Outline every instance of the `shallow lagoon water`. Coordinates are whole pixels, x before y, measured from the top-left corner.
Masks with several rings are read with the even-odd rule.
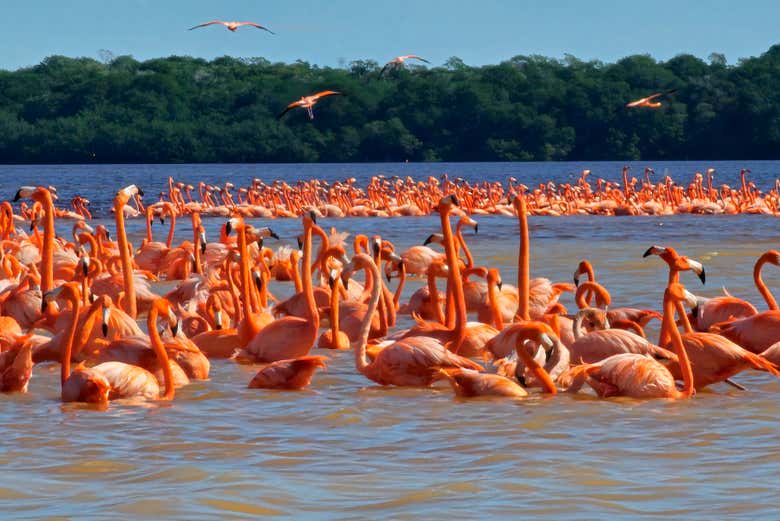
[[[59,403],[59,365],[36,365],[28,394],[0,395],[0,417],[5,429],[0,441],[0,504],[5,518],[138,519],[247,519],[259,516],[304,519],[472,519],[478,517],[549,519],[639,518],[776,518],[776,477],[780,471],[778,405],[780,381],[761,373],[745,373],[734,378],[749,389],[743,392],[720,384],[688,401],[597,400],[592,394],[546,398],[536,395],[526,401],[456,399],[445,383],[430,389],[379,388],[355,371],[351,353],[316,352],[331,356],[328,369],[317,373],[308,391],[288,393],[245,389],[255,369],[226,361],[213,361],[210,382],[197,382],[178,391],[174,402],[142,405],[115,402],[105,412]],[[762,251],[780,246],[777,219],[759,216],[675,216],[671,217],[531,217],[532,276],[568,282],[580,258],[592,260],[599,280],[612,292],[614,305],[659,308],[667,269],[659,259],[640,257],[650,244],[670,245],[706,264],[707,286],[688,273],[681,280],[694,293],[715,297],[724,285],[732,294],[760,303],[751,278],[752,263]],[[477,263],[500,267],[505,282],[516,283],[517,225],[513,218],[481,217],[479,235],[466,234]],[[353,233],[380,233],[400,249],[417,244],[439,225],[436,218],[372,219],[323,219],[320,224]],[[83,177],[55,180],[65,201],[76,189],[93,200],[108,199],[140,167],[125,166],[128,178],[98,187]],[[298,220],[253,221],[255,225],[270,224],[283,240],[269,245],[293,244],[301,226]],[[40,174],[40,167],[14,167],[14,178],[1,166],[1,193],[13,192],[17,181]],[[146,185],[163,189],[170,168],[180,177],[178,167],[159,167]],[[768,265],[764,277],[770,288],[780,287],[780,272]],[[176,240],[192,237],[187,219],[183,219]],[[141,221],[129,226],[135,244],[143,234]],[[271,291],[282,297],[290,294],[290,287],[276,284]],[[222,221],[211,219],[206,222],[211,239]],[[221,174],[250,166],[227,165]],[[351,165],[375,173],[380,166]],[[687,179],[698,165],[679,171]],[[198,167],[192,166],[191,179],[198,179]],[[407,297],[420,283],[408,284]],[[570,294],[561,301],[572,309]],[[648,332],[652,339],[657,333],[657,323]],[[619,165],[608,169],[617,177]]]

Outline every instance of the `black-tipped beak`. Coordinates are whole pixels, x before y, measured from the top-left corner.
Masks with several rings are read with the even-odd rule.
[[[647,249],[644,253],[642,257],[645,258],[653,254],[654,247],[651,246],[651,247]]]
[[[175,338],[178,334],[178,332],[180,328],[180,325],[179,320],[176,320],[176,322],[171,328],[172,334]]]
[[[314,224],[317,224],[316,215],[314,212],[310,212],[310,218]]]
[[[380,246],[378,242],[376,241],[374,241],[372,245],[372,251],[374,256],[377,257],[379,256],[380,252]]]
[[[391,273],[387,272],[386,273],[386,279],[388,283],[391,282],[392,278],[392,277]]]
[[[201,242],[200,246],[200,250],[202,254],[205,254],[206,252],[206,244],[205,242]]]
[[[13,197],[13,202],[18,202],[21,198],[21,190],[18,190],[15,194],[14,199]]]
[[[474,228],[475,234],[476,235],[478,234],[479,226],[478,224],[475,224]]]
[[[30,224],[29,230],[31,233],[34,229],[35,227],[35,222],[33,219]]]
[[[573,281],[575,285],[575,287],[578,287],[579,285],[579,278],[575,276],[573,279]]]
[[[502,289],[503,283],[502,281],[498,281],[497,283],[497,287],[499,290],[500,292]]]
[[[432,234],[427,237],[423,243],[424,246],[426,246],[432,242],[433,240],[434,235]]]
[[[452,201],[454,205],[455,206],[459,207],[460,206],[458,198],[454,193],[451,197],[452,197]]]
[[[106,230],[106,238],[107,240],[111,240],[111,236],[110,231]]]
[[[89,268],[87,263],[86,262],[82,262],[82,272],[84,277],[87,277],[88,275]]]
[[[277,240],[280,240],[280,238],[275,232],[268,230],[270,231],[269,236]]]
[[[165,224],[165,219],[162,215],[160,216],[159,217],[159,223],[160,221],[161,225],[164,225]]]
[[[701,273],[698,274],[698,278],[701,280],[702,284],[706,284],[706,278],[705,271],[702,269]]]
[[[139,187],[137,187],[138,195],[139,197],[143,197],[144,195],[144,191]]]
[[[225,231],[228,236],[231,234],[232,230],[232,226],[230,221],[228,221],[225,226]]]
[[[102,323],[102,325],[101,329],[103,337],[105,338],[109,335],[108,334],[109,327],[107,323]]]
[[[43,299],[41,303],[41,314],[45,314],[48,305],[48,301],[44,299]]]
[[[336,278],[331,275],[329,275],[328,280],[328,284],[332,292],[333,290],[334,292],[335,288]]]
[[[345,272],[341,272],[341,279],[342,285],[343,287],[348,289],[349,279],[350,281],[349,273]]]
[[[258,238],[256,242],[259,248],[262,249],[264,245],[264,241],[262,237],[260,238]]]
[[[298,247],[299,250],[303,248],[303,242],[301,238],[302,237],[298,237],[297,239],[297,243]]]

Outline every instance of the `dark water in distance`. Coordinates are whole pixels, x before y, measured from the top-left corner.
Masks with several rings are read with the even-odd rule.
[[[28,394],[0,395],[0,509],[3,519],[316,519],[659,519],[778,519],[777,498],[780,381],[762,373],[744,373],[734,378],[750,390],[741,392],[719,384],[687,401],[597,400],[590,394],[524,400],[456,400],[446,384],[429,389],[380,388],[356,372],[351,353],[313,352],[331,357],[327,371],[317,373],[307,391],[288,393],[245,389],[256,368],[218,360],[212,364],[211,379],[179,389],[173,402],[143,406],[116,402],[104,413],[59,403],[59,365],[36,365]],[[580,258],[590,258],[600,281],[612,292],[614,305],[659,308],[667,271],[660,259],[640,257],[649,244],[669,244],[706,263],[707,285],[684,273],[681,281],[693,292],[711,297],[721,293],[721,286],[765,309],[751,279],[752,264],[762,251],[780,246],[777,219],[764,216],[683,216],[664,217],[532,217],[532,276],[568,282]],[[420,177],[445,171],[471,179],[568,179],[586,165],[598,176],[619,178],[621,164],[523,164],[321,165],[181,165],[0,167],[0,197],[10,197],[20,183],[58,184],[63,198],[78,191],[95,201],[109,201],[118,188],[135,181],[150,192],[164,189],[168,175],[191,182],[203,179],[244,184],[253,177],[298,179],[313,176],[329,179],[387,173]],[[500,267],[504,282],[516,283],[517,223],[512,217],[480,216],[479,235],[466,234],[478,264]],[[439,225],[436,217],[383,219],[322,219],[321,225],[354,233],[380,233],[402,250],[421,241]],[[685,180],[710,165],[718,169],[718,182],[737,183],[739,167],[750,167],[759,186],[766,189],[780,170],[779,162],[746,163],[656,163],[649,166]],[[271,225],[283,239],[266,245],[293,244],[301,226],[297,219],[251,222]],[[764,271],[769,288],[780,287],[780,271],[769,265]],[[138,245],[143,225],[138,219],[129,225],[131,239]],[[192,237],[188,221],[182,218],[176,241]],[[271,289],[281,299],[292,293],[289,285],[274,284]],[[221,218],[206,221],[212,241]],[[409,283],[403,299],[407,299],[420,283]],[[633,174],[640,175],[645,164],[636,164]],[[657,322],[647,334],[657,339]],[[561,301],[572,310],[570,294]]]

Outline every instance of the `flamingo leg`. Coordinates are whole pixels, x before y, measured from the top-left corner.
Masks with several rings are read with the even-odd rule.
[[[310,121],[314,119],[313,108],[314,107],[308,106],[310,107],[307,107],[306,106]]]

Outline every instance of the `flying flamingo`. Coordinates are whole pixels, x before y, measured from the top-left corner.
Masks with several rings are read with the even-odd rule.
[[[379,73],[380,78],[385,72],[389,68],[398,68],[403,66],[404,62],[411,59],[418,60],[425,63],[430,63],[429,61],[421,57],[416,55],[411,54],[407,55],[398,56],[386,63]]]
[[[312,95],[307,96],[303,96],[298,100],[291,103],[286,106],[285,110],[280,113],[277,117],[277,119],[281,119],[287,112],[295,108],[306,108],[310,120],[314,119],[313,107],[321,98],[334,95],[344,95],[343,93],[330,90],[325,90]]]
[[[663,104],[659,101],[653,101],[659,98],[672,94],[677,91],[677,89],[673,89],[668,91],[662,92],[658,92],[644,98],[639,99],[628,103],[626,106],[628,108],[645,107],[650,108],[660,108]]]
[[[234,32],[240,27],[245,26],[249,26],[264,30],[272,34],[276,34],[268,28],[253,22],[240,22],[232,21],[228,22],[219,20],[214,20],[204,23],[200,24],[190,28],[189,30],[192,30],[203,27],[217,24],[222,25],[232,32]]]

